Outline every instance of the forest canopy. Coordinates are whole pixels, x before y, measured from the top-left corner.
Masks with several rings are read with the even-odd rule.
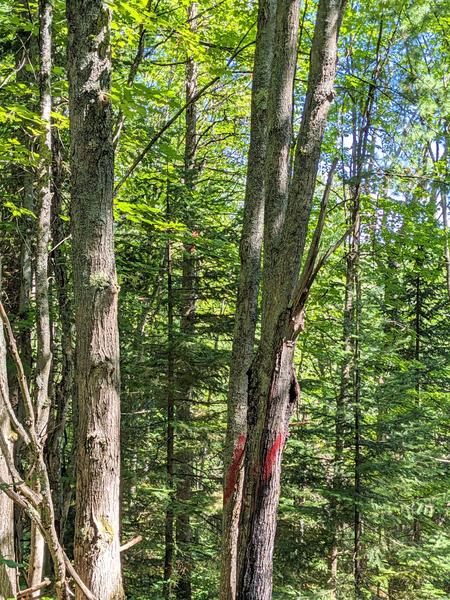
[[[0,0],[0,598],[102,600],[427,600],[450,598],[450,259],[449,232],[450,146],[450,0],[196,0]]]

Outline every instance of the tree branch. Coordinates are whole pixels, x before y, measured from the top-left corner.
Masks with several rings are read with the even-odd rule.
[[[123,185],[133,173],[153,146],[180,116],[185,112],[187,108],[205,94],[205,92],[221,79],[222,75],[218,75],[208,82],[194,95],[169,119],[165,123],[152,137],[142,151],[136,157],[129,168],[116,185],[114,189],[114,198]],[[250,32],[253,28],[255,24],[253,23],[241,39],[236,49],[227,62],[227,66],[243,51],[248,47],[254,43],[253,41],[241,47],[241,45]]]

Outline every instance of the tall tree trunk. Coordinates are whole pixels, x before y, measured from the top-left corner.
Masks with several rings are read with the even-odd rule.
[[[353,238],[351,251],[354,256],[354,276],[353,280],[355,293],[354,324],[354,332],[352,344],[353,398],[354,426],[354,543],[354,572],[355,598],[358,600],[363,597],[362,539],[363,527],[362,506],[362,475],[361,428],[361,387],[360,354],[361,289],[359,260],[360,256],[360,235],[361,221],[359,203],[358,198],[358,213],[355,217]]]
[[[167,242],[167,346],[168,350],[167,361],[167,427],[166,460],[167,486],[169,490],[169,502],[166,510],[165,525],[165,547],[164,570],[165,592],[166,598],[171,598],[175,542],[174,533],[174,429],[175,407],[174,391],[175,385],[174,376],[175,378],[174,307],[172,268],[172,246],[170,238]],[[167,185],[167,219],[170,220],[169,183]]]
[[[13,561],[16,561],[15,551],[14,528],[14,505],[12,500],[4,493],[0,493],[0,557]],[[0,319],[0,435],[6,440],[8,440],[9,450],[12,456],[13,450],[13,433],[10,427],[10,420],[7,412],[6,404],[2,394],[9,394],[8,383],[6,357],[6,343],[3,329],[3,325]],[[11,598],[16,596],[17,590],[17,569],[0,563],[0,598]],[[0,479],[7,483],[12,483],[11,475],[6,460],[1,451],[0,454]],[[2,291],[2,272],[1,255],[0,258],[0,295]]]
[[[40,62],[39,77],[40,101],[40,116],[43,130],[40,137],[39,152],[40,156],[37,174],[37,195],[38,207],[36,235],[36,270],[37,346],[35,411],[37,433],[43,445],[45,444],[50,411],[49,384],[52,358],[49,299],[48,270],[48,257],[51,234],[51,215],[52,193],[51,186],[52,154],[51,113],[52,108],[51,87],[52,47],[52,23],[53,11],[51,2],[47,0],[39,0],[39,58]],[[44,537],[33,521],[31,531],[31,548],[28,583],[32,587],[42,582],[45,560],[45,546]],[[31,594],[32,598],[40,596],[40,591]],[[36,488],[39,492],[39,482]]]
[[[178,374],[178,384],[176,413],[178,423],[183,424],[184,436],[180,435],[180,429],[177,438],[176,463],[177,467],[176,482],[176,507],[177,579],[175,592],[177,600],[190,600],[192,595],[191,583],[192,563],[192,534],[190,520],[190,504],[193,474],[193,455],[190,428],[193,387],[192,367],[189,363],[189,346],[193,338],[195,325],[197,294],[197,262],[195,244],[191,241],[184,244],[182,268],[180,332],[183,346],[186,350],[182,366]],[[194,100],[198,91],[197,75],[198,69],[193,57],[188,57],[186,65],[185,88],[185,98],[188,105],[185,114],[184,181],[185,185],[184,215],[189,235],[194,236],[196,228],[192,205],[197,173],[196,162],[197,134],[197,106]],[[197,31],[197,18],[198,6],[195,1],[188,6],[187,15],[190,30],[194,33]]]
[[[266,156],[267,104],[275,25],[275,0],[259,0],[258,26],[254,59],[252,86],[250,136],[243,222],[240,244],[240,271],[229,379],[227,432],[224,453],[224,474],[222,554],[220,600],[234,600],[236,595],[236,561],[243,478],[242,466],[247,428],[247,414],[248,372],[252,359],[258,312],[258,302],[263,234],[264,206],[264,179],[262,175]]]
[[[68,58],[71,138],[71,212],[76,340],[76,389],[79,420],[78,424],[75,555],[76,568],[82,579],[99,600],[117,600],[123,598],[119,542],[120,462],[120,386],[117,312],[118,288],[115,265],[113,223],[113,200],[114,154],[112,140],[112,116],[109,96],[111,79],[110,24],[111,12],[101,0],[68,0],[67,11],[69,30]],[[77,590],[77,599],[84,597]]]
[[[304,300],[303,277],[297,281],[303,253],[325,126],[332,99],[337,57],[337,39],[345,2],[333,0],[321,0],[318,7],[305,105],[296,149],[293,178],[289,183],[289,152],[291,137],[293,82],[297,54],[298,3],[290,0],[278,3],[273,64],[268,108],[269,112],[266,170],[262,327],[260,343],[249,373],[248,412],[248,431],[245,460],[244,488],[238,547],[238,599],[268,600],[272,593],[272,561],[280,487],[281,457],[287,434],[289,419],[298,397],[298,386],[292,365],[296,338],[302,327]]]
[[[343,338],[344,358],[341,368],[340,388],[336,404],[335,431],[335,449],[333,483],[334,495],[331,506],[333,534],[329,560],[330,590],[332,597],[336,597],[337,576],[340,536],[343,525],[339,517],[339,503],[336,497],[343,483],[343,455],[345,447],[345,436],[347,429],[352,429],[346,418],[351,403],[353,408],[354,458],[354,554],[353,558],[354,570],[355,595],[360,594],[362,581],[361,555],[362,517],[360,507],[361,485],[361,462],[360,425],[361,419],[360,396],[360,370],[359,366],[360,344],[359,339],[361,300],[360,271],[360,253],[361,219],[360,199],[365,166],[368,158],[373,161],[373,154],[368,157],[368,142],[377,85],[386,56],[381,56],[381,46],[384,28],[381,18],[375,52],[375,63],[366,98],[358,114],[356,105],[352,105],[352,126],[353,130],[352,151],[349,177],[350,183],[350,205],[348,247],[346,262],[345,302],[343,320]],[[372,141],[372,153],[376,145]]]
[[[73,398],[73,382],[74,376],[72,322],[72,309],[69,291],[69,281],[67,259],[63,246],[67,236],[62,215],[63,207],[62,190],[65,178],[63,170],[62,143],[54,130],[52,146],[53,160],[52,173],[52,243],[53,247],[52,258],[52,269],[55,283],[54,287],[57,299],[57,306],[60,328],[60,368],[57,375],[58,379],[55,384],[49,426],[49,431],[46,449],[46,458],[55,507],[55,526],[63,542],[65,525],[73,490],[73,485],[71,479],[74,469],[74,442],[67,457],[63,456],[63,440],[68,410]]]

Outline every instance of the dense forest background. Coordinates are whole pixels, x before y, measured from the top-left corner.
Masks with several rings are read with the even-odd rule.
[[[372,0],[347,3],[339,36],[335,90],[322,145],[306,242],[313,245],[326,195],[328,204],[317,254],[328,254],[311,286],[293,359],[301,393],[292,414],[283,460],[273,567],[273,599],[352,599],[431,600],[450,597],[450,429],[450,257],[448,231],[450,144],[450,5],[447,0]],[[119,303],[121,448],[120,541],[136,541],[121,553],[126,598],[203,600],[219,598],[222,544],[224,460],[233,336],[244,242],[240,242],[245,206],[255,45],[259,3],[230,0],[111,0],[111,86],[104,103],[110,103],[114,160],[114,231]],[[76,463],[79,447],[80,356],[75,349],[90,299],[76,291],[85,258],[81,250],[83,230],[94,244],[103,217],[88,212],[90,179],[84,182],[87,204],[71,211],[71,185],[85,167],[85,154],[74,155],[73,146],[83,137],[87,154],[104,126],[100,113],[75,134],[81,112],[69,123],[69,88],[79,80],[69,72],[89,37],[77,44],[77,29],[99,3],[79,0],[45,2],[0,0],[0,211],[1,299],[14,337],[38,420],[44,413],[43,468],[5,407],[6,389],[18,420],[30,426],[11,348],[0,335],[2,451],[14,453],[16,488],[2,472],[2,487],[22,494],[19,479],[45,497],[44,467],[53,493],[55,535],[72,561],[80,527],[76,519]],[[5,598],[42,581],[49,584],[26,597],[53,596],[55,554],[42,549],[43,564],[36,568],[36,527],[16,498],[16,507],[2,505],[0,532],[0,596]],[[304,0],[299,9],[290,152],[293,158],[307,90],[317,2]],[[52,7],[50,50],[45,53],[45,10]],[[43,374],[47,379],[45,399],[38,405]],[[74,87],[70,110],[77,111]],[[4,579],[13,578],[11,594]],[[244,594],[237,599],[266,597]],[[53,355],[46,368],[42,357]]]

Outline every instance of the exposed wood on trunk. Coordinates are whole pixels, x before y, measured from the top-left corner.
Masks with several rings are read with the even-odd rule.
[[[119,525],[120,473],[120,400],[119,347],[117,317],[118,288],[114,257],[113,202],[114,153],[112,139],[112,116],[109,95],[111,82],[110,9],[102,1],[69,0],[67,6],[69,32],[68,55],[70,124],[71,128],[71,213],[76,341],[76,386],[79,421],[78,426],[75,555],[76,568],[81,578],[99,600],[118,600],[123,598],[120,556]],[[82,594],[78,589],[75,596],[81,600]]]

